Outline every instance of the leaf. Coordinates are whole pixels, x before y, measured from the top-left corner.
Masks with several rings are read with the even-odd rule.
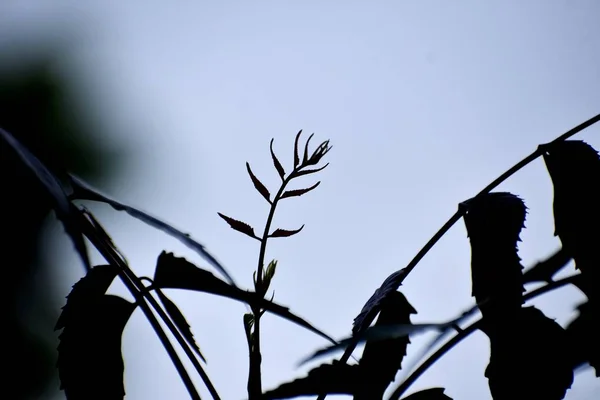
[[[471,263],[472,293],[480,307],[483,316],[501,313],[517,313],[523,303],[524,288],[521,263],[518,255],[517,242],[521,240],[519,236],[524,224],[527,208],[520,198],[508,192],[492,192],[463,202],[469,207],[463,218],[471,245]]]
[[[202,354],[198,345],[195,340],[189,324],[182,313],[174,302],[169,299],[160,289],[157,289],[156,292],[158,294],[159,298],[164,306],[167,313],[171,318],[178,329],[182,335],[203,361],[206,362],[205,358]]]
[[[299,229],[295,230],[291,230],[277,229],[272,233],[268,236],[272,238],[279,237],[288,237],[298,233],[303,229],[304,225],[302,225]]]
[[[332,364],[323,364],[309,371],[306,377],[296,379],[290,382],[284,383],[278,387],[263,394],[262,399],[269,400],[294,398],[302,396],[314,396],[325,393],[328,394],[343,394],[352,395],[356,393],[361,381],[360,371],[357,365],[342,364],[335,360]]]
[[[303,169],[294,173],[295,178],[296,177],[299,177],[305,175],[312,174],[320,171],[326,168],[329,164],[330,163],[327,163],[321,167],[313,169]]]
[[[444,394],[445,388],[432,388],[423,390],[412,394],[402,399],[403,400],[452,400],[452,398]]]
[[[246,162],[246,165],[248,173],[254,185],[254,186],[257,190],[267,201],[267,202],[271,203],[270,196],[270,194],[268,190],[253,173],[248,162]]]
[[[71,239],[78,254],[82,260],[87,271],[91,269],[91,265],[83,236],[78,226],[77,221],[78,211],[70,202],[59,179],[47,169],[44,164],[23,145],[6,130],[0,128],[0,136],[15,152],[19,157],[25,166],[29,168],[44,187],[52,199],[54,203],[53,207],[57,217],[63,224],[65,230]]]
[[[305,145],[302,164],[306,164],[309,158],[308,155],[308,148],[310,141],[314,135],[314,133],[310,135],[305,144]]]
[[[248,224],[238,220],[232,218],[220,213],[217,214],[222,218],[229,224],[231,228],[237,231],[245,234],[255,239],[260,240],[255,234],[253,228]]]
[[[322,182],[318,181],[317,183],[310,187],[309,188],[301,189],[287,191],[282,194],[281,199],[291,197],[300,196],[316,188]]]
[[[118,273],[118,267],[111,265],[97,265],[90,269],[88,273],[76,283],[73,286],[71,291],[67,297],[67,302],[64,306],[54,329],[57,330],[61,329],[74,320],[86,308],[88,303],[93,302],[98,298],[105,294],[108,289],[111,285]]]
[[[302,132],[302,130],[300,130],[297,134],[295,139],[294,152],[294,169],[296,169],[299,165],[299,155],[298,149],[299,143],[299,139]]]
[[[273,145],[274,139],[272,139],[270,143],[270,150],[273,162],[274,165],[281,179],[284,180],[285,175],[285,171],[282,165],[276,156],[273,149]]]
[[[337,343],[332,338],[316,328],[303,319],[295,315],[287,308],[265,299],[253,292],[243,290],[224,281],[216,277],[211,273],[196,266],[183,258],[176,257],[171,253],[166,253],[164,250],[158,257],[154,280],[155,287],[164,289],[169,288],[191,290],[203,292],[225,297],[246,303],[251,305],[255,304],[272,313],[289,320],[313,332],[333,343]]]
[[[537,281],[550,283],[553,280],[553,276],[569,263],[571,258],[563,248],[561,248],[548,258],[539,262],[526,271],[524,273],[523,277],[524,283],[536,282]]]
[[[364,383],[356,394],[354,400],[366,400],[382,398],[387,388],[401,368],[401,364],[410,340],[408,336],[398,338],[375,341],[367,341],[359,363]],[[411,325],[410,315],[417,313],[402,293],[396,291],[391,293],[383,302],[375,327],[383,327],[397,325]]]
[[[100,202],[108,204],[114,209],[118,211],[123,211],[135,218],[175,238],[188,247],[196,252],[206,260],[222,274],[231,284],[235,285],[234,279],[217,259],[209,253],[203,245],[191,238],[189,234],[183,232],[147,213],[112,199],[95,189],[81,179],[71,174],[69,175],[74,192],[71,197],[79,199]]]
[[[398,289],[407,273],[406,267],[391,274],[374,293],[365,304],[358,316],[354,319],[352,332],[355,334],[364,329],[371,323],[379,311],[381,304],[385,298]]]
[[[136,305],[120,297],[112,295],[100,295],[85,303],[85,307],[79,307],[70,303],[76,301],[72,297],[69,301],[70,305],[80,310],[76,317],[68,319],[59,338],[58,355],[57,365],[62,388],[65,392],[67,400],[108,399],[123,399],[125,392],[123,382],[124,365],[121,350],[121,344],[123,331]]]

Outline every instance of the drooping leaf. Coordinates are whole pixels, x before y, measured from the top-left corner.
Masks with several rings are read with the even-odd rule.
[[[86,302],[85,308],[75,307],[81,311],[64,322],[65,326],[59,337],[58,356],[57,365],[62,388],[65,392],[67,400],[86,400],[91,399],[120,400],[124,398],[125,393],[123,381],[124,366],[121,349],[121,344],[123,331],[136,305],[118,296],[104,294]],[[68,302],[75,302],[73,298]]]
[[[333,343],[336,343],[335,340],[303,319],[290,312],[289,308],[282,306],[258,296],[255,292],[243,290],[224,281],[218,278],[208,271],[201,269],[183,258],[176,257],[171,253],[166,253],[164,250],[158,257],[154,280],[155,287],[164,289],[169,288],[190,290],[208,293],[229,298],[252,305],[257,305],[266,310],[272,313],[289,320],[315,333]]]
[[[182,313],[174,302],[167,297],[159,288],[156,292],[165,308],[166,311],[181,334],[202,360],[206,362],[205,358],[202,354],[198,345],[195,340],[189,324]]]
[[[310,135],[305,144],[305,145],[302,164],[306,164],[309,158],[308,153],[308,147],[311,140],[314,135],[314,133]]]
[[[118,268],[112,265],[97,265],[90,269],[88,273],[76,283],[73,286],[71,291],[68,295],[66,304],[62,307],[62,311],[55,326],[55,330],[62,329],[74,319],[83,311],[84,311],[89,303],[93,303],[96,299],[104,295],[114,280],[118,273]]]
[[[298,151],[299,143],[299,139],[302,132],[302,130],[300,130],[297,134],[295,139],[294,150],[294,169],[297,168],[300,162],[299,157],[299,149]]]
[[[260,240],[256,235],[253,228],[248,224],[244,222],[234,219],[225,215],[221,213],[217,214],[228,223],[232,229],[245,234],[255,239]]]
[[[81,179],[71,174],[69,176],[74,192],[71,197],[76,199],[87,200],[105,203],[109,205],[114,209],[118,211],[123,211],[135,218],[153,227],[162,231],[175,238],[188,247],[196,252],[205,259],[223,275],[230,283],[235,285],[235,281],[222,264],[211,254],[206,249],[203,245],[191,238],[189,234],[183,232],[145,212],[115,200],[103,194]]]
[[[572,258],[568,254],[562,247],[548,258],[539,262],[523,273],[524,283],[537,282],[535,281],[551,283],[553,279],[553,276],[569,263]]]
[[[313,185],[310,188],[292,190],[284,192],[281,197],[282,199],[284,198],[300,196],[318,187],[321,182],[319,181]]]
[[[77,223],[77,215],[79,211],[71,204],[59,179],[53,174],[48,169],[45,165],[12,135],[4,129],[0,128],[0,136],[15,152],[19,157],[25,166],[30,169],[45,189],[54,202],[53,207],[57,217],[63,224],[65,230],[71,239],[77,252],[84,264],[86,270],[90,270],[91,266],[84,239]]]
[[[262,398],[265,400],[286,399],[304,396],[315,396],[322,393],[331,394],[343,394],[352,395],[356,393],[361,380],[360,372],[357,365],[340,364],[337,360],[330,364],[323,364],[311,370],[306,377],[296,379],[290,382],[284,383],[274,389],[264,393]]]
[[[600,326],[599,322],[600,310],[594,303],[587,301],[577,307],[579,313],[577,317],[569,323],[566,329],[567,336],[571,347],[571,352],[573,360],[573,368],[577,368],[586,362],[595,369],[595,376],[600,378]]]
[[[274,139],[272,139],[270,143],[270,150],[273,162],[274,165],[281,179],[284,180],[285,175],[285,171],[282,165],[276,156],[273,149],[273,145]]]
[[[402,399],[403,400],[451,400],[453,399],[445,394],[444,395],[445,389],[441,388],[432,388],[423,390],[412,394]]]
[[[358,316],[354,319],[352,332],[354,334],[366,328],[372,322],[379,311],[382,302],[385,298],[398,289],[407,273],[407,269],[401,269],[391,274],[374,293],[365,304]]]
[[[327,163],[321,167],[313,169],[303,169],[295,173],[295,176],[298,177],[305,175],[316,173],[326,168],[329,164],[330,163]]]
[[[246,162],[246,165],[248,173],[252,181],[254,186],[257,190],[269,203],[271,202],[270,198],[270,194],[268,190],[264,184],[256,177],[252,171],[248,162]]]
[[[520,308],[523,302],[524,285],[520,260],[517,249],[517,242],[521,240],[519,236],[524,224],[527,209],[524,203],[519,197],[507,192],[495,192],[463,202],[469,207],[464,219],[471,246],[471,259],[472,293],[480,307],[481,311],[484,316],[489,312],[495,315],[499,313],[516,313]]]
[[[591,300],[600,302],[600,253],[597,246],[600,241],[600,207],[600,158],[597,151],[587,143],[577,140],[570,140],[547,146],[543,155],[546,166],[552,181],[554,190],[553,209],[555,225],[555,233],[559,238],[565,251],[574,259],[576,268],[580,270],[588,283],[586,296]]]
[[[401,364],[410,341],[409,336],[377,341],[367,341],[359,365],[362,376],[362,384],[355,395],[354,400],[362,400],[381,399],[387,388],[394,379],[396,374],[401,368]],[[379,316],[374,326],[381,327],[403,324],[411,325],[410,315],[418,313],[402,293],[395,291],[383,300]]]
[[[304,225],[302,225],[299,229],[293,230],[276,229],[276,230],[269,235],[271,238],[280,237],[288,237],[298,233],[303,229]]]

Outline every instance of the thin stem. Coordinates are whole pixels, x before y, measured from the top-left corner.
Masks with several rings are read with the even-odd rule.
[[[464,207],[459,206],[457,212],[444,224],[407,265],[405,278],[431,249],[449,230],[459,219],[463,217],[466,211]],[[539,146],[535,151],[506,171],[477,194],[476,196],[482,196],[488,193],[499,185],[511,176],[543,154],[543,146]],[[600,114],[599,114],[566,132],[551,142],[549,144],[554,144],[566,140],[576,134],[590,126],[600,121]],[[356,347],[358,342],[356,340],[349,344],[344,353],[340,359],[340,363],[346,363]],[[364,321],[364,327],[368,327],[373,322],[375,315]],[[317,400],[324,400],[327,395],[320,395]]]
[[[480,328],[482,319],[480,319],[463,329],[456,335],[442,346],[426,360],[398,386],[390,396],[388,400],[398,400],[406,391],[421,375],[450,350],[464,339]],[[581,274],[576,274],[551,283],[525,294],[523,298],[526,301],[566,285],[574,283]]]
[[[81,226],[84,234],[92,243],[109,263],[119,268],[119,275],[123,282],[134,297],[139,305],[168,353],[178,372],[192,399],[197,400],[202,400],[193,383],[183,364],[155,316],[146,302],[144,297],[141,293],[141,289],[132,278],[134,274],[122,260],[119,255],[96,236],[93,226],[90,221],[82,216],[81,221]],[[141,282],[138,282],[142,287]]]

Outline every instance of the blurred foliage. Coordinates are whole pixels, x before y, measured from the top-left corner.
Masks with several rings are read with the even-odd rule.
[[[16,157],[5,143],[0,142],[0,173],[3,187],[0,203],[2,214],[0,249],[5,282],[12,282],[2,291],[3,303],[8,305],[4,325],[12,328],[5,330],[6,343],[11,343],[4,359],[6,382],[24,382],[13,386],[15,393],[3,393],[8,399],[33,399],[58,390],[56,375],[56,334],[51,330],[58,312],[55,305],[64,299],[52,292],[52,285],[37,285],[33,282],[40,277],[48,276],[40,256],[43,243],[42,229],[51,211],[51,205],[42,189],[28,172],[16,162]],[[0,76],[0,124],[31,150],[54,172],[61,176],[61,171],[68,170],[93,181],[105,181],[116,173],[122,155],[112,149],[110,141],[97,139],[102,136],[84,121],[81,115],[74,115],[67,89],[75,83],[55,73],[52,68],[52,57],[42,56],[15,64],[12,71],[1,71]],[[9,55],[0,51],[0,57]]]

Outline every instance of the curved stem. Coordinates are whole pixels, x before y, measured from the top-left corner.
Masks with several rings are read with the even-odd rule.
[[[442,346],[426,360],[398,386],[390,396],[388,400],[398,400],[415,381],[428,369],[444,355],[455,346],[479,328],[482,320],[480,319],[465,328]],[[569,284],[573,284],[580,274],[576,274],[543,286],[524,295],[523,299],[526,301],[548,292]]]

